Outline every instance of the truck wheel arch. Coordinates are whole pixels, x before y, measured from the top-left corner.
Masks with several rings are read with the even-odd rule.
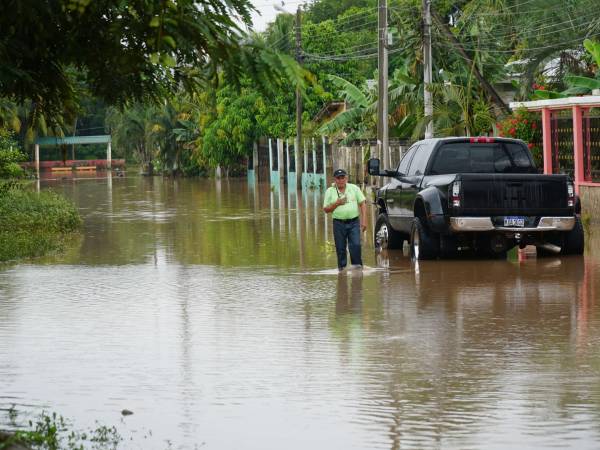
[[[413,209],[415,217],[420,217],[424,225],[430,225],[430,220],[431,216],[438,216],[444,214],[439,190],[433,186],[420,192],[415,201]]]

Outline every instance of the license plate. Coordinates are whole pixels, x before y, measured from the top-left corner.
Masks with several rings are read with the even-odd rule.
[[[504,226],[509,227],[524,227],[525,225],[525,218],[523,217],[505,217],[504,220]]]

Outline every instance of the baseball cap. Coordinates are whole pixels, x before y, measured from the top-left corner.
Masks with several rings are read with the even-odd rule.
[[[338,169],[334,171],[333,176],[335,177],[346,176],[347,174],[347,172],[343,169]]]

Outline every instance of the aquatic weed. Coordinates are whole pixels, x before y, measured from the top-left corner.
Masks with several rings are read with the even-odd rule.
[[[61,416],[54,412],[50,414],[44,412],[34,421],[28,421],[28,430],[18,430],[4,441],[0,441],[0,450],[6,449],[15,444],[27,446],[37,450],[82,450],[86,449],[99,450],[117,450],[119,443],[123,440],[116,428],[98,424],[95,429],[84,431],[73,430],[72,425]]]

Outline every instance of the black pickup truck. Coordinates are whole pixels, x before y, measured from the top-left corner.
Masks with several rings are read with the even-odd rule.
[[[401,248],[406,239],[410,244],[412,257],[416,259],[432,259],[452,256],[465,249],[489,257],[505,257],[507,251],[516,246],[536,245],[539,253],[582,254],[584,249],[584,234],[580,216],[580,204],[572,182],[567,175],[543,175],[538,172],[526,144],[522,141],[513,139],[481,137],[476,138],[453,137],[418,141],[407,151],[396,169],[381,171],[379,159],[368,160],[369,174],[392,178],[389,183],[377,190],[375,197],[378,216],[374,232],[374,242],[377,249]]]

